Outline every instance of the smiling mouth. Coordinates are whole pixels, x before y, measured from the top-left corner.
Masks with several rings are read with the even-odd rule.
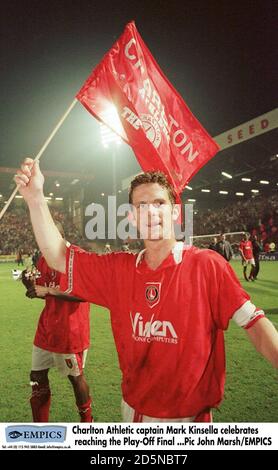
[[[159,226],[162,226],[162,223],[160,222],[158,223],[152,224],[148,224],[147,227],[150,228],[155,228]]]

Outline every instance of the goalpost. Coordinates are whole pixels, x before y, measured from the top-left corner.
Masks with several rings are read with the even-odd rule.
[[[208,248],[211,243],[213,243],[215,237],[216,239],[217,237],[217,242],[219,239],[220,233],[211,233],[213,234],[208,234],[191,236],[190,238],[191,244],[199,248]],[[226,232],[228,233],[223,232],[221,233],[225,234],[226,240],[229,241],[235,254],[239,254],[238,247],[244,233],[247,233],[243,231],[239,231],[241,232]]]

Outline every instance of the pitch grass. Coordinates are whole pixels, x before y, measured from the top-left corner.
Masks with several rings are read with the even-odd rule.
[[[0,307],[1,331],[0,354],[1,359],[0,378],[0,422],[28,422],[32,420],[28,399],[30,394],[29,377],[32,343],[39,314],[43,306],[43,301],[38,299],[31,300],[25,297],[25,290],[21,283],[12,279],[10,269],[15,268],[15,264],[0,264]],[[246,337],[246,333],[231,322],[226,334],[227,368],[227,377],[225,398],[219,410],[214,411],[214,422],[278,422],[277,373],[255,350]],[[108,310],[95,306],[91,306],[91,346],[85,372],[94,400],[94,417],[96,422],[117,422],[121,420],[120,413],[121,394],[120,389],[120,375],[117,358],[111,331]],[[240,262],[234,262],[233,266],[244,286],[251,295],[254,303],[264,309],[268,317],[278,328],[278,299],[277,294],[278,262],[262,262],[259,279],[254,284],[243,281]],[[75,422],[80,420],[76,410],[74,396],[68,379],[60,377],[56,370],[51,370],[49,375],[52,391],[51,422]]]

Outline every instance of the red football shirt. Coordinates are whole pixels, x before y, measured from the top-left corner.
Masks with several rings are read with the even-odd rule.
[[[248,260],[253,258],[253,248],[252,243],[249,239],[248,241],[242,240],[240,243],[239,247],[242,251],[245,258],[246,259]]]
[[[48,294],[45,298],[45,306],[40,316],[34,341],[35,346],[57,353],[75,353],[80,352],[89,347],[89,337],[90,333],[89,324],[89,313],[90,305],[86,302],[70,302]],[[42,256],[38,262],[37,267],[42,276],[35,282],[39,285],[50,287],[59,287],[61,274],[49,268],[44,258]]]
[[[112,326],[122,374],[122,391],[124,400],[141,414],[159,418],[171,418],[195,416],[204,409],[217,406],[223,397],[225,376],[225,359],[223,333],[235,311],[241,307],[249,298],[248,294],[243,290],[230,265],[218,254],[210,250],[200,250],[194,247],[183,249],[183,244],[176,244],[180,251],[170,254],[156,270],[150,270],[144,259],[132,254],[120,253],[101,255],[79,251],[77,247],[69,247],[67,251],[67,263],[66,274],[61,276],[61,288],[94,303],[110,308]]]

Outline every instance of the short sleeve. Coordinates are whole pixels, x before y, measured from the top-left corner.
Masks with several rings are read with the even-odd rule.
[[[211,269],[210,277],[211,281],[211,287],[210,291],[211,299],[212,313],[214,321],[219,328],[224,330],[228,328],[229,321],[237,310],[247,301],[251,298],[249,295],[242,287],[234,271],[227,261],[223,259],[215,259]]]
[[[60,289],[66,293],[76,296],[90,302],[109,308],[113,290],[114,268],[115,263],[114,260],[115,254],[99,255],[95,253],[87,252],[73,245],[67,246],[66,257],[66,273],[61,274],[60,283]]]
[[[40,274],[38,275],[40,276],[36,278],[36,284],[42,286],[44,286],[47,281],[46,276],[46,263],[43,257],[41,255],[40,258],[37,260],[36,267]]]

